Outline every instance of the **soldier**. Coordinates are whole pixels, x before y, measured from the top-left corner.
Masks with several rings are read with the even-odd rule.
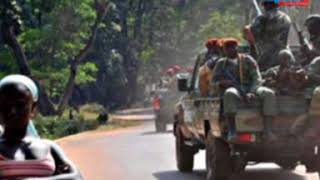
[[[313,59],[318,56],[320,56],[320,31],[319,33],[320,27],[320,15],[311,15],[306,19],[305,26],[306,26],[308,31],[310,35],[310,40],[312,47],[312,49],[308,51],[310,59],[309,62]],[[307,47],[302,47],[305,48]]]
[[[310,15],[306,20],[305,24],[310,35],[310,40],[312,47],[310,50],[306,45],[302,46],[303,51],[308,58],[306,62],[307,63],[311,61],[304,69],[304,72],[307,78],[308,82],[308,86],[305,91],[306,98],[308,99],[310,104],[308,117],[306,117],[299,122],[295,123],[298,125],[293,126],[292,129],[293,132],[304,130],[304,127],[299,124],[304,124],[309,118],[311,121],[313,126],[319,127],[317,128],[313,128],[308,130],[303,136],[310,137],[318,137],[320,134],[319,130],[320,126],[320,122],[318,121],[320,117],[319,108],[320,110],[320,55],[320,35],[319,31],[320,27],[320,15]],[[303,128],[299,129],[299,125]],[[304,61],[302,64],[305,65]]]
[[[210,40],[209,38],[205,45],[206,49],[205,51],[200,53],[197,57],[197,61],[200,61],[200,66],[202,66],[205,64],[207,64],[210,69],[213,69],[214,66],[216,61],[220,58],[222,53],[221,44],[221,40],[216,38],[211,38]]]
[[[200,67],[199,72],[200,80],[199,84],[200,88],[200,92],[202,96],[208,96],[210,91],[210,82],[212,78],[212,72],[215,65],[218,60],[221,56],[221,46],[220,41],[221,40],[212,38],[213,39],[209,39],[206,44],[207,51],[205,55],[201,55],[197,58],[201,58],[202,62],[200,62],[202,66]]]
[[[288,95],[291,94],[293,95],[297,93],[305,87],[307,81],[304,73],[300,70],[295,58],[291,51],[289,49],[285,49],[280,51],[279,55],[279,59],[280,65],[274,67],[269,69],[265,72],[262,73],[262,76],[265,81],[264,85],[268,87],[274,87],[280,94],[284,94]]]
[[[289,16],[283,12],[279,10],[279,5],[273,0],[263,0],[262,2],[265,12],[261,15],[257,17],[251,25],[246,26],[244,32],[245,39],[247,39],[249,43],[255,47],[258,55],[258,59],[257,59],[260,69],[264,71],[279,64],[278,57],[279,52],[287,47],[287,42],[289,31],[290,31],[291,21]]]
[[[227,120],[229,128],[228,139],[233,140],[237,137],[236,132],[235,118],[240,100],[244,99],[249,102],[253,100],[256,96],[262,100],[263,105],[263,109],[264,121],[263,120],[264,127],[264,131],[265,137],[271,140],[275,139],[271,129],[272,121],[276,113],[276,97],[274,91],[268,88],[260,86],[262,81],[258,66],[255,60],[251,56],[238,53],[237,49],[238,45],[238,41],[235,39],[229,38],[231,39],[225,39],[223,46],[224,54],[225,52],[226,57],[218,61],[215,67],[213,74],[213,86],[219,86],[221,90],[224,90],[223,99],[224,115]]]
[[[306,20],[305,24],[307,28],[310,35],[310,40],[312,47],[311,52],[310,50],[311,57],[315,57],[307,67],[307,75],[309,80],[310,86],[313,92],[312,95],[313,95],[312,100],[314,96],[319,96],[317,92],[319,92],[320,87],[316,88],[316,87],[320,85],[320,35],[320,31],[319,33],[320,25],[320,15],[310,15]]]

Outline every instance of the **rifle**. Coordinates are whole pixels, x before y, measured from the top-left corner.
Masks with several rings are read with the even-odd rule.
[[[254,36],[250,28],[248,27],[250,26],[246,26],[244,30],[244,33],[247,38],[249,38],[246,40],[248,40],[251,52],[251,54],[256,60],[258,57],[258,49],[257,49]],[[263,14],[257,2],[257,0],[254,0],[252,1],[257,13],[257,17],[259,17],[263,15]]]
[[[297,33],[299,40],[299,44],[301,45],[302,49],[301,49],[303,54],[308,58],[305,61],[301,62],[301,65],[306,65],[310,63],[311,60],[312,62],[313,57],[311,55],[312,48],[310,47],[310,43],[308,41],[303,35],[302,31],[298,25],[296,24],[298,23],[293,23],[293,27],[294,29]]]
[[[260,16],[263,14],[257,2],[257,0],[253,0],[253,3],[255,8],[257,12],[257,15]]]

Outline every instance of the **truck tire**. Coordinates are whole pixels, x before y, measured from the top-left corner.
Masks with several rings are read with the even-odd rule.
[[[228,177],[232,172],[232,166],[230,154],[230,149],[228,145],[229,144],[227,144],[221,140],[216,138],[210,133],[208,133],[208,136],[206,140],[206,156],[207,176],[207,180],[224,180],[228,179]]]
[[[194,160],[194,152],[192,148],[184,144],[184,138],[182,134],[179,129],[180,128],[176,128],[176,157],[177,167],[180,172],[192,172],[193,168]]]
[[[318,172],[320,175],[320,159],[319,155],[315,155],[314,157],[307,162],[306,163],[307,172]]]
[[[244,172],[245,170],[245,166],[246,168],[247,162],[245,160],[240,157],[234,157],[236,156],[232,157],[231,158],[232,168],[232,172],[238,174],[240,174]]]
[[[276,163],[283,169],[286,170],[294,170],[296,168],[297,164],[298,163],[292,162],[280,162],[282,161]]]

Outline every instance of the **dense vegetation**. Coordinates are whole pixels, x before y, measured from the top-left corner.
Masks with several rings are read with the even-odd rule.
[[[97,103],[112,109],[129,106],[142,96],[143,88],[145,84],[156,81],[171,64],[180,64],[185,67],[193,63],[191,59],[203,48],[203,42],[209,37],[218,37],[233,36],[241,38],[241,31],[243,26],[249,23],[256,14],[251,0],[172,0],[168,1],[162,0],[0,0],[0,78],[7,74],[14,73],[20,73],[25,74],[35,79],[41,88],[40,110],[43,115],[61,115],[68,106],[75,108],[83,104],[91,102]],[[320,9],[320,0],[313,0],[311,6],[306,8],[289,8],[283,9],[290,14],[295,21],[302,23],[307,15]]]

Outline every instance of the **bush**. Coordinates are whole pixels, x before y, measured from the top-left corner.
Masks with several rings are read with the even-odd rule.
[[[87,104],[81,107],[80,110],[82,112],[89,112],[99,114],[105,111],[105,108],[101,105],[97,104],[93,103],[95,104]]]
[[[47,117],[45,117],[38,115],[34,121],[37,130],[39,134],[42,138],[54,139],[74,134],[84,131],[96,129],[99,125],[99,122],[96,120],[84,120],[84,118],[83,117],[79,115],[75,116],[73,120],[71,120],[65,117],[63,117],[59,119],[55,116]]]

